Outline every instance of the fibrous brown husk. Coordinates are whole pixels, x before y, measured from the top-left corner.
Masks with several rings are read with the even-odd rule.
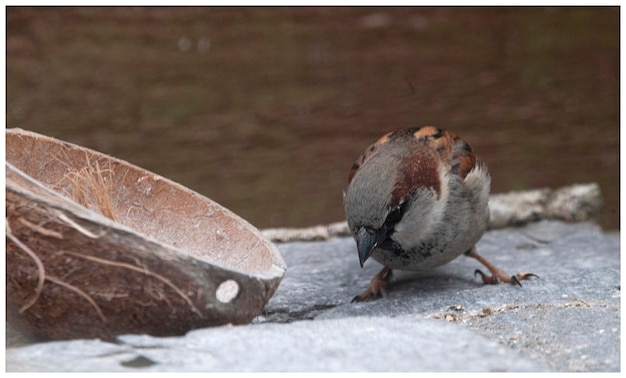
[[[7,320],[15,327],[40,336],[57,339],[95,337],[106,339],[125,333],[144,333],[161,336],[182,334],[193,328],[226,324],[246,324],[259,314],[277,287],[284,273],[285,265],[277,249],[246,221],[214,202],[178,184],[125,162],[91,150],[18,129],[9,129],[6,134]]]

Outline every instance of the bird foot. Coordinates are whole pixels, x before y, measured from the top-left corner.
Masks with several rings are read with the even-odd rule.
[[[528,280],[532,277],[540,278],[538,276],[531,273],[521,272],[513,276],[509,276],[501,270],[499,269],[490,276],[487,275],[477,268],[475,271],[475,276],[479,274],[485,284],[490,284],[509,283],[515,285],[522,286],[520,281],[524,280]]]
[[[475,259],[488,269],[492,275],[488,276],[477,268],[474,273],[475,277],[478,273],[485,284],[497,284],[502,282],[506,283],[510,283],[514,285],[522,286],[520,281],[524,280],[528,280],[533,277],[539,278],[540,277],[532,273],[521,272],[514,276],[510,276],[500,269],[478,254],[475,247],[473,247],[464,254]]]
[[[386,289],[388,285],[391,278],[392,273],[391,269],[385,267],[375,276],[372,279],[368,288],[364,292],[357,296],[352,299],[351,303],[356,302],[361,302],[368,301],[384,297],[387,295]]]

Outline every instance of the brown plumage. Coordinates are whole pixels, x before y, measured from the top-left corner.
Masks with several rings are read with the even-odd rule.
[[[462,178],[466,177],[468,172],[473,169],[477,162],[477,158],[470,146],[453,133],[433,126],[426,126],[414,128],[402,129],[387,133],[366,149],[352,166],[348,178],[348,182],[350,182],[362,164],[382,145],[388,143],[392,143],[398,139],[411,138],[428,145],[441,156],[442,160],[451,162],[451,171]]]

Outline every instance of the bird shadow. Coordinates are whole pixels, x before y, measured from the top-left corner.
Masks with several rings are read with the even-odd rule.
[[[455,270],[441,268],[437,268],[426,272],[418,272],[394,271],[388,289],[389,292],[403,293],[404,292],[433,292],[455,290],[464,290],[476,288],[483,286],[484,284],[459,271]]]

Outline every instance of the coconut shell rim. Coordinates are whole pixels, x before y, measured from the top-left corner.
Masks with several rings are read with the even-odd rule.
[[[15,171],[23,178],[56,199],[69,204],[73,207],[73,214],[87,221],[95,221],[108,228],[130,233],[149,242],[160,245],[178,255],[191,258],[200,262],[223,270],[251,276],[266,280],[282,279],[287,268],[284,260],[276,245],[269,240],[255,227],[246,220],[229,209],[205,196],[172,180],[126,161],[98,151],[52,137],[19,128],[6,129],[7,134],[25,135],[42,139],[61,144],[84,151],[94,155],[99,155],[113,161],[147,173],[154,176],[188,195],[195,195],[201,200],[213,204],[226,215],[245,227],[257,238],[261,241],[270,254],[272,262],[270,269],[263,271],[249,271],[226,266],[197,256],[182,249],[137,231],[132,228],[110,219],[99,213],[86,207],[67,197],[51,189],[5,160],[5,167]]]

